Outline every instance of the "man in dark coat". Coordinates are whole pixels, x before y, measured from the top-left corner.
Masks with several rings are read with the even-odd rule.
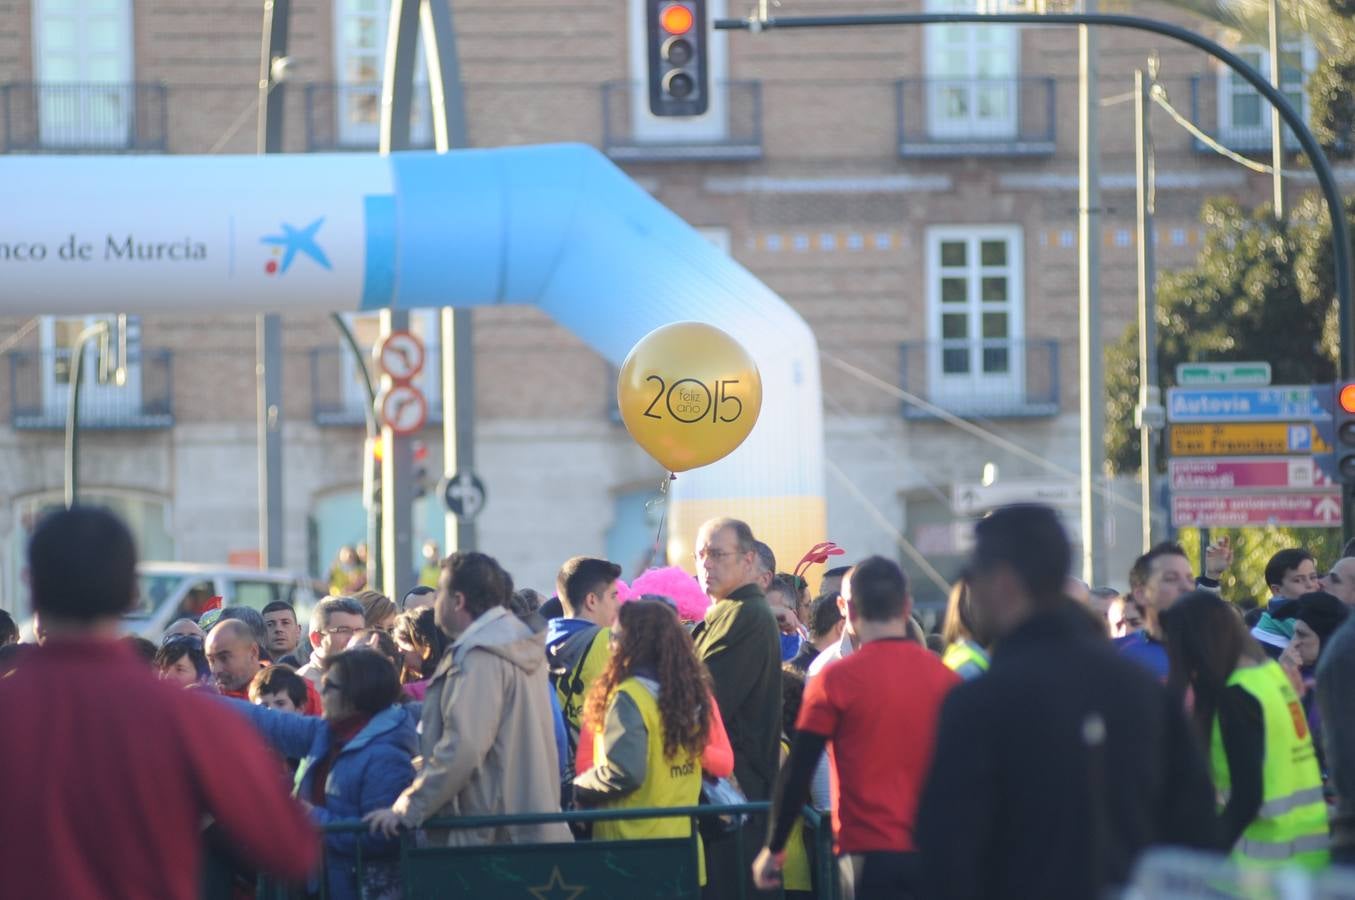
[[[781,651],[778,624],[757,581],[758,562],[754,536],[746,522],[722,517],[705,523],[698,532],[696,543],[697,578],[713,603],[693,632],[696,650],[711,673],[716,699],[734,751],[734,777],[749,800],[768,800],[778,766],[781,719]],[[734,840],[708,846],[709,895],[735,895],[740,877],[751,888],[751,874],[746,859],[741,867],[732,851]],[[756,848],[766,825],[758,820],[747,823],[745,847]]]
[[[1119,656],[1085,614],[1061,595],[1070,562],[1070,546],[1053,510],[1033,505],[1002,508],[976,525],[976,545],[967,576],[975,609],[998,640],[989,673],[952,690],[943,706],[932,772],[921,802],[916,840],[923,862],[928,897],[1094,897],[1128,882],[1138,855],[1152,844],[1210,848],[1214,831],[1213,791],[1203,756],[1189,728],[1181,704],[1138,665]]]

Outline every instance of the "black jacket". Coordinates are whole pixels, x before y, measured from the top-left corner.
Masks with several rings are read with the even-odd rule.
[[[1065,607],[1027,620],[996,647],[989,673],[955,688],[943,704],[932,771],[920,804],[916,841],[925,868],[926,896],[940,898],[1094,898],[1109,886],[1126,884],[1137,855],[1150,845],[1171,844],[1210,849],[1215,843],[1214,797],[1204,758],[1178,701],[1137,664],[1120,657],[1105,638],[1091,631],[1084,612]]]

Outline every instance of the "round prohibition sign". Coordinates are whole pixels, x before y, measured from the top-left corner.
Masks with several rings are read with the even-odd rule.
[[[428,412],[428,403],[422,392],[408,385],[400,384],[394,386],[379,398],[379,407],[383,424],[398,436],[406,436],[420,431],[426,423]]]
[[[377,362],[381,372],[397,382],[407,382],[423,369],[426,356],[423,342],[409,331],[395,331],[384,337],[378,345],[376,351]]]

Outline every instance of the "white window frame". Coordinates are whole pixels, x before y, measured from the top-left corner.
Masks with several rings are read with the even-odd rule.
[[[646,0],[628,0],[628,42],[629,90],[625,92],[628,97],[632,138],[636,143],[653,144],[717,143],[729,139],[729,86],[728,36],[726,32],[714,30],[710,23],[726,15],[727,0],[709,0],[707,7],[708,24],[707,66],[710,96],[707,112],[699,117],[655,117],[649,109],[648,82],[648,42],[646,26]]]
[[[1019,134],[1020,106],[1020,30],[1015,26],[979,25],[933,25],[924,27],[924,53],[926,76],[927,135],[933,138],[946,140],[1015,138]],[[1010,71],[990,78],[999,82],[1007,80],[1007,114],[1000,118],[985,118],[979,115],[981,86],[977,58],[983,44],[1002,44],[1011,62]],[[942,70],[940,55],[946,47],[941,42],[943,35],[953,30],[960,30],[968,36],[970,70],[962,74]],[[978,6],[974,0],[926,0],[926,12],[975,12]],[[945,115],[946,93],[958,87],[966,92],[969,113],[963,119]]]
[[[339,145],[345,147],[374,147],[379,143],[380,133],[379,113],[382,76],[378,74],[376,82],[371,84],[357,84],[346,81],[347,60],[352,53],[344,41],[344,25],[349,18],[369,15],[363,12],[347,9],[349,0],[334,0],[333,12],[334,28],[334,69],[335,73],[334,110]],[[423,41],[420,33],[414,71],[414,87],[412,99],[411,142],[417,146],[430,143],[432,139],[431,99]],[[383,72],[389,33],[390,0],[384,0],[377,12],[371,14],[377,22],[378,37],[377,72]],[[348,101],[353,98],[371,96],[379,118],[374,122],[351,122],[346,115]]]
[[[129,143],[135,106],[133,12],[131,0],[110,0],[108,10],[92,9],[89,0],[70,0],[71,10],[56,9],[50,0],[34,0],[32,11],[33,71],[38,93],[37,101],[40,144],[45,147],[79,146],[98,147],[122,147]],[[118,45],[112,51],[114,71],[112,77],[96,78],[89,73],[98,55],[92,45],[92,21],[101,16],[113,16]],[[58,77],[48,71],[55,55],[47,51],[47,40],[56,20],[70,19],[73,42],[68,54],[76,66],[76,78]]]
[[[1219,66],[1216,75],[1216,91],[1220,139],[1225,145],[1243,138],[1254,139],[1260,132],[1269,142],[1270,124],[1269,102],[1247,82],[1241,82],[1241,77],[1229,66]],[[1301,40],[1285,41],[1283,48],[1285,52],[1298,52],[1300,56],[1301,80],[1299,84],[1282,83],[1281,88],[1286,94],[1297,92],[1300,98],[1299,112],[1306,123],[1310,117],[1309,102],[1304,83],[1316,68],[1318,61],[1317,49],[1311,38],[1305,35]],[[1233,121],[1233,99],[1239,96],[1257,97],[1260,121],[1256,123],[1238,124]],[[1270,62],[1269,48],[1261,45],[1243,45],[1233,51],[1240,56],[1257,55],[1257,70],[1269,80]],[[1285,125],[1285,146],[1297,146],[1297,141]]]
[[[423,368],[410,382],[424,394],[430,412],[441,409],[442,391],[440,340],[441,336],[439,310],[435,309],[410,310],[410,328],[424,342],[425,360]],[[363,415],[368,400],[356,368],[356,362],[346,341],[340,338],[341,380],[341,401],[343,410],[354,410]],[[358,320],[370,319],[374,322],[379,321],[379,311],[365,312],[346,312],[341,314],[356,337]],[[359,338],[359,347],[366,355],[365,359],[375,379],[379,378],[371,354],[372,346],[364,345]]]
[[[952,407],[1006,405],[1024,403],[1026,342],[1024,307],[1025,299],[1023,230],[1017,225],[977,225],[973,226],[935,226],[926,230],[927,372],[929,391],[932,399]],[[963,340],[969,352],[969,371],[962,374],[945,374],[943,364],[945,343],[943,339],[941,289],[941,244],[962,239],[968,244],[965,266],[970,292],[963,309],[970,321],[970,336]],[[1008,298],[1003,304],[1008,323],[1006,339],[984,339],[982,314],[986,311],[982,297],[982,277],[988,269],[990,274],[1000,270],[982,265],[980,255],[982,241],[1003,240],[1007,245],[1007,264],[1000,268],[1008,283]],[[1001,375],[985,375],[982,370],[984,344],[1005,340],[1008,351],[1008,372]]]
[[[127,358],[123,363],[127,380],[122,384],[98,384],[98,341],[91,341],[86,345],[81,374],[84,380],[81,392],[82,412],[88,403],[103,413],[113,415],[135,415],[140,411],[142,403],[142,361],[139,317],[127,316]],[[64,420],[68,410],[70,385],[68,381],[57,378],[56,363],[60,351],[70,349],[69,345],[58,345],[56,341],[57,324],[64,320],[84,328],[103,320],[117,319],[110,315],[64,317],[44,316],[39,319],[39,333],[42,404],[44,417]]]

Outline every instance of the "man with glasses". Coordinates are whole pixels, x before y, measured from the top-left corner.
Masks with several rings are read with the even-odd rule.
[[[315,647],[308,662],[298,672],[318,689],[326,658],[335,655],[348,647],[355,635],[365,627],[364,610],[358,601],[348,597],[328,597],[318,604],[312,617],[311,643]]]
[[[734,755],[734,774],[749,801],[769,800],[778,762],[782,709],[779,627],[758,580],[760,566],[754,537],[747,523],[731,518],[719,518],[706,522],[698,531],[695,554],[698,583],[713,602],[693,633],[696,650],[712,675],[717,703],[727,728]],[[707,863],[711,890],[736,892],[738,877],[751,887],[751,870],[738,864],[732,840],[707,845]],[[746,845],[752,847],[762,836],[761,817],[753,817],[746,826]]]

